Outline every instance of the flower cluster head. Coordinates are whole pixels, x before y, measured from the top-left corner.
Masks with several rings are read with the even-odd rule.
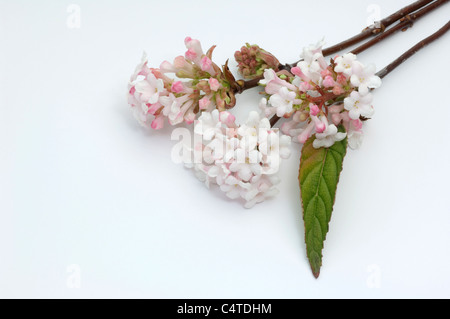
[[[226,111],[213,110],[212,112],[204,111],[195,124],[194,129],[195,136],[194,157],[202,160],[194,160],[194,164],[186,164],[195,169],[197,177],[209,187],[212,184],[218,184],[220,188],[229,198],[234,199],[242,198],[245,202],[245,207],[249,208],[278,192],[275,186],[279,181],[277,174],[280,159],[288,158],[290,154],[290,147],[291,137],[284,135],[280,135],[278,129],[272,128],[267,118],[261,118],[258,112],[252,111],[244,125],[237,126],[233,115]]]
[[[241,75],[246,79],[252,79],[262,75],[265,69],[272,69],[277,71],[280,64],[276,57],[270,53],[264,50],[257,45],[251,45],[247,43],[246,46],[243,46],[240,51],[235,51],[235,59],[238,63],[238,68]]]
[[[270,69],[265,70],[264,77],[259,83],[265,87],[266,97],[261,100],[260,106],[268,117],[274,115],[291,119],[282,125],[282,131],[302,143],[315,134],[313,145],[316,148],[332,146],[336,141],[343,140],[347,135],[349,146],[354,149],[361,145],[363,121],[373,115],[372,96],[370,89],[378,88],[381,84],[380,78],[375,75],[375,67],[371,65],[365,66],[357,60],[355,55],[350,53],[335,57],[330,64],[326,63],[322,50],[323,43],[319,41],[317,45],[304,48],[301,57],[301,61],[289,71],[276,72]],[[337,128],[342,125],[346,132],[343,132]]]
[[[198,113],[202,111],[211,111],[216,108],[220,110],[224,110],[235,105],[235,97],[231,87],[236,82],[225,64],[223,71],[212,61],[212,54],[215,46],[211,47],[205,54],[199,41],[187,36],[185,43],[187,50],[184,56],[177,56],[172,63],[165,61],[157,68],[150,68],[145,53],[130,80],[128,87],[128,101],[134,112],[136,119],[144,126],[150,126],[154,129],[159,129],[163,127],[166,118],[171,125],[176,125],[183,122],[190,124],[194,122]],[[172,74],[176,76],[171,78],[167,75]]]

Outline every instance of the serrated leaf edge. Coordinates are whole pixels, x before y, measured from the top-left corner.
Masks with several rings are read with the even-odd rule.
[[[318,184],[317,189],[315,194],[309,202],[308,205],[311,203],[316,196],[320,199],[325,207],[326,207],[325,201],[319,193],[320,186],[322,182],[324,182],[328,192],[331,195],[330,187],[329,186],[324,179],[323,174],[325,163],[329,153],[335,152],[342,156],[342,161],[340,167],[337,164],[337,162],[333,155],[334,162],[339,173],[337,177],[336,190],[334,196],[332,199],[332,206],[330,211],[330,215],[328,219],[331,221],[332,214],[336,198],[337,186],[339,184],[340,174],[342,171],[343,165],[343,161],[345,157],[347,150],[348,143],[346,137],[341,143],[345,141],[344,151],[341,153],[331,147],[324,149],[325,153],[324,157],[322,161]],[[313,155],[307,156],[305,159],[302,152],[300,162],[299,178],[300,190],[300,196],[302,207],[303,212],[302,212],[305,229],[305,243],[307,243],[307,235],[311,230],[307,233],[306,227],[305,216],[305,207],[303,201],[301,190],[301,186],[302,182],[300,179],[300,175],[302,164],[302,160],[306,160],[310,159]],[[322,249],[322,251],[316,252],[313,247],[312,250],[313,251],[320,256],[320,263],[318,266],[318,270],[315,270],[313,266],[309,257],[311,257],[307,256],[310,264],[311,269],[315,278],[318,278],[320,274],[320,269],[322,265],[322,253],[324,247],[324,243]],[[326,236],[329,230],[329,221],[326,225],[326,230],[325,234],[321,236],[323,239],[323,244],[326,240]],[[309,173],[303,178],[303,182],[310,176],[311,172],[307,172]],[[311,143],[312,145],[312,140],[311,141],[307,141],[304,145]],[[308,255],[308,246],[306,249],[307,254]],[[315,214],[314,217],[318,220],[317,216]],[[312,139],[315,137],[310,137]]]

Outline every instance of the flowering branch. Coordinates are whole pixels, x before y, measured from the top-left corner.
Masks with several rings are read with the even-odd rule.
[[[360,33],[350,38],[323,50],[322,52],[324,56],[328,56],[340,51],[369,38],[370,36],[378,35],[376,38],[366,43],[351,51],[354,54],[360,53],[387,38],[400,30],[405,31],[407,28],[412,26],[413,22],[417,20],[435,9],[448,2],[450,0],[438,0],[434,1],[426,0],[419,0],[401,9],[371,26],[371,27],[366,28]],[[237,84],[241,86],[238,93],[258,86],[258,82],[264,77],[255,73],[258,76],[248,81],[241,81]],[[281,64],[272,68],[276,71],[283,70],[289,71],[293,67],[297,65],[301,60],[297,61],[297,62],[285,65]],[[398,21],[401,21],[399,23],[390,29],[386,30],[386,28]],[[240,51],[237,51],[235,57],[239,63]],[[246,67],[239,67],[240,71]],[[419,9],[422,9],[415,13],[413,13]],[[430,2],[434,2],[432,4],[428,5]]]
[[[194,169],[197,177],[208,187],[215,184],[230,198],[244,200],[245,207],[249,208],[276,194],[279,180],[277,173],[280,161],[289,157],[291,138],[303,144],[299,172],[300,195],[303,209],[306,251],[314,276],[318,278],[322,262],[322,253],[334,204],[337,186],[347,148],[357,149],[361,144],[363,136],[362,126],[374,113],[371,90],[381,86],[381,79],[425,46],[444,35],[450,28],[450,21],[435,33],[418,43],[376,74],[374,65],[363,65],[355,56],[399,31],[403,31],[412,26],[413,22],[450,0],[422,0],[405,7],[351,38],[322,51],[323,41],[304,48],[300,56],[301,60],[291,65],[282,65],[275,56],[256,45],[247,45],[235,54],[240,74],[247,80],[236,80],[228,68],[228,61],[221,68],[212,61],[213,46],[204,54],[199,41],[188,37],[184,40],[187,51],[172,62],[164,61],[159,68],[150,68],[145,57],[131,76],[128,87],[128,100],[138,121],[155,129],[161,128],[166,120],[172,125],[183,123],[194,124],[194,144],[180,146],[186,166]],[[261,114],[255,111],[249,113],[247,121],[240,125],[228,110],[236,105],[235,95],[258,85],[264,87],[264,96],[260,102]],[[336,56],[328,62],[324,58],[372,36],[376,37],[345,54]],[[280,118],[287,119],[279,129],[273,127]],[[396,22],[395,26],[385,29]]]
[[[302,148],[299,173],[300,195],[302,203],[305,234],[306,252],[314,277],[318,278],[322,264],[322,252],[326,238],[333,209],[337,187],[347,146],[348,145],[352,148],[352,135],[361,133],[357,127],[353,133],[351,125],[343,128],[341,124],[338,130],[347,131],[347,137],[343,139],[335,138],[331,146],[323,144],[320,140],[323,136],[317,133],[306,141]],[[446,25],[430,36],[418,43],[375,75],[378,79],[385,76],[410,57],[428,44],[444,35],[450,28],[450,20]],[[351,113],[361,108],[370,93],[361,96],[361,85],[357,91],[351,92],[350,96],[344,99],[344,107],[338,106],[337,112],[333,111],[332,119],[342,119],[345,126],[345,117],[353,118]],[[353,70],[356,65],[350,65],[346,60],[354,54],[350,53],[338,58],[344,67],[349,65]],[[326,146],[321,148],[315,147],[318,140],[321,146]],[[350,106],[348,114],[339,110],[348,110]],[[353,83],[353,74],[349,80]],[[337,133],[334,129],[336,135],[345,133]],[[354,125],[355,121],[349,123]]]

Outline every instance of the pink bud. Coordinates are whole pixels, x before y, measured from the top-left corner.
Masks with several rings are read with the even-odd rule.
[[[187,59],[192,61],[196,59],[197,55],[197,53],[192,49],[188,49],[185,54],[185,56]]]
[[[310,115],[312,116],[316,116],[318,115],[320,111],[319,107],[315,104],[311,104],[313,105],[310,105]]]
[[[305,143],[308,138],[309,138],[314,127],[314,122],[310,122],[307,126],[298,136],[298,141],[301,143]]]
[[[203,51],[200,43],[198,40],[187,37],[185,40],[185,45],[188,50],[188,55],[189,55],[195,59],[199,59],[203,54]]]
[[[323,133],[326,129],[327,124],[316,116],[311,116],[311,118],[313,121],[315,125],[315,129],[317,133]],[[322,116],[321,118],[323,118]]]
[[[201,67],[202,71],[207,71],[211,68],[212,64],[212,61],[206,56],[204,56],[201,60]]]
[[[305,132],[306,131],[302,132],[299,136],[298,134],[298,139],[299,143],[303,143],[302,144],[306,142],[310,136],[308,131],[308,134],[304,134]]]
[[[309,82],[310,79],[303,73],[299,67],[294,67],[292,68],[291,69],[291,73],[295,75],[300,77],[303,81],[308,82]]]
[[[160,66],[160,68],[162,73],[176,73],[177,71],[175,67],[169,62],[167,61],[163,61]]]
[[[164,116],[162,115],[158,115],[160,116],[155,117],[151,124],[151,128],[156,130],[161,129],[164,125]]]
[[[323,133],[326,129],[326,125],[322,122],[321,122],[317,124],[316,127],[316,132],[319,133]]]
[[[328,111],[331,113],[339,113],[344,110],[344,105],[342,104],[335,104],[337,105],[332,105],[328,107]]]
[[[152,68],[148,70],[158,79],[163,79],[165,77],[161,71],[161,70],[156,68]],[[148,76],[147,77],[148,79]]]
[[[191,109],[187,111],[184,117],[185,121],[187,124],[191,124],[195,121],[196,115],[193,111],[192,109]]]
[[[171,90],[175,93],[179,93],[183,91],[184,89],[183,83],[180,81],[176,81],[175,83],[174,81],[171,87]]]
[[[220,88],[220,84],[218,80],[215,78],[209,78],[208,82],[210,87],[212,91],[216,91]]]
[[[322,77],[323,78],[327,78],[325,77],[330,76],[333,74],[327,69],[325,69],[320,72],[320,73]]]
[[[339,125],[342,120],[342,118],[340,114],[338,113],[333,113],[331,117],[333,124],[338,125]]]
[[[336,84],[335,83],[332,77],[330,76],[326,76],[323,81],[323,85],[326,87],[332,87]]]
[[[199,107],[202,111],[203,110],[207,109],[211,102],[207,97],[203,97],[203,98],[199,100]]]
[[[300,91],[305,92],[311,89],[311,85],[307,82],[302,82],[299,87]]]
[[[159,103],[154,103],[156,104],[148,104],[146,105],[150,108],[148,108],[148,113],[153,115],[157,113],[157,111],[163,106]]]
[[[333,94],[338,95],[340,95],[344,93],[345,91],[341,86],[337,85],[335,86],[334,86],[332,90]]]
[[[174,59],[174,67],[177,69],[181,69],[185,66],[186,62],[185,58],[183,56],[179,56]]]
[[[337,77],[337,82],[342,85],[348,84],[347,83],[347,79],[345,75],[343,74],[339,74]]]

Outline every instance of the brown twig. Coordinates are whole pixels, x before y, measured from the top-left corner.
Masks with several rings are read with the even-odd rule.
[[[281,118],[276,115],[275,115],[271,118],[270,119],[270,124],[272,128]]]
[[[237,83],[241,88],[239,93],[248,89],[258,86],[259,81],[264,77],[262,76],[249,80],[246,81],[242,80],[238,80]]]
[[[365,28],[362,32],[346,40],[331,47],[324,49],[323,52],[324,56],[330,55],[345,49],[366,39],[376,34],[384,32],[384,30],[397,21],[401,19],[415,11],[423,7],[434,0],[419,0],[401,9],[387,17],[374,24],[373,26]]]
[[[412,47],[404,53],[391,63],[377,73],[380,78],[384,78],[385,76],[391,72],[410,57],[426,46],[442,36],[448,31],[450,30],[450,20],[440,29],[436,32],[421,41]]]
[[[408,28],[411,27],[416,20],[444,4],[450,0],[438,0],[424,7],[418,11],[407,15],[400,19],[400,22],[388,30],[382,33],[373,39],[368,41],[362,45],[350,51],[351,53],[358,54],[366,50],[376,44],[395,33],[399,31],[404,31]]]
[[[323,55],[326,56],[334,54],[360,42],[380,33],[382,33],[391,25],[397,21],[405,17],[415,11],[423,7],[434,0],[420,0],[406,6],[385,18],[375,23],[371,26],[366,28],[358,34],[350,38],[330,47],[323,50]],[[286,66],[291,67],[296,65],[299,61],[295,62]]]

